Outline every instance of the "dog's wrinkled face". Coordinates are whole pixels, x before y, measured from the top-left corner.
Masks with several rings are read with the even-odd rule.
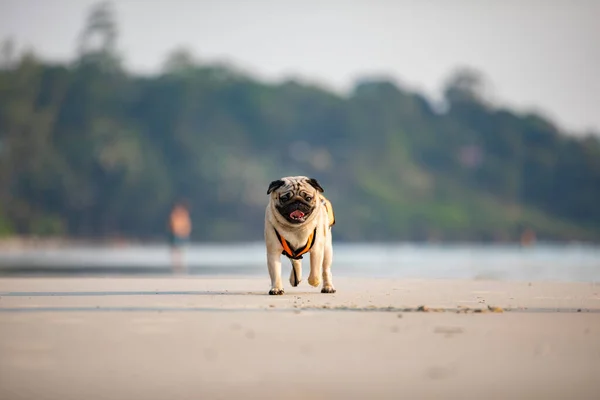
[[[319,193],[325,191],[315,179],[302,176],[295,176],[293,177],[285,177],[272,182],[269,186],[267,193],[271,195],[276,209],[281,216],[287,221],[292,224],[301,224],[306,222],[316,207]]]

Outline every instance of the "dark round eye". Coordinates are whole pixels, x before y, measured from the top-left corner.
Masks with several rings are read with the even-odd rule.
[[[280,198],[282,201],[286,201],[290,199],[291,195],[290,193],[286,193],[282,195],[281,194]]]
[[[309,195],[308,194],[305,198],[306,200],[310,202],[311,200],[312,202],[313,197]]]

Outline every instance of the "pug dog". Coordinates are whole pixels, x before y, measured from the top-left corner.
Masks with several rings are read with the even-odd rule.
[[[336,293],[332,280],[331,266],[332,262],[332,226],[336,223],[331,203],[322,194],[324,190],[316,179],[303,176],[288,176],[271,182],[268,188],[267,193],[270,197],[265,214],[265,229],[264,233],[266,245],[268,269],[271,281],[270,295],[283,295],[284,291],[281,276],[281,256],[283,255],[290,259],[292,267],[289,280],[290,284],[295,287],[302,281],[302,268],[301,261],[304,255],[309,253],[310,259],[310,272],[307,283],[316,288],[323,282],[321,293]]]

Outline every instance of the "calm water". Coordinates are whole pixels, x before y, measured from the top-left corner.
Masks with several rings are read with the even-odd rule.
[[[338,276],[352,276],[418,278],[467,278],[513,280],[550,280],[600,282],[600,247],[573,245],[556,246],[539,244],[529,248],[521,248],[517,246],[441,245],[419,245],[411,244],[389,245],[359,244],[334,244],[334,274]],[[0,251],[0,274],[47,274],[51,273],[72,274],[171,274],[171,258],[167,245],[146,245],[122,247],[76,247],[65,249]],[[266,256],[263,242],[234,245],[193,245],[186,248],[187,274],[202,274],[255,275],[266,274]],[[289,273],[289,261],[282,257],[284,277]],[[309,258],[305,255],[303,267],[308,268]]]

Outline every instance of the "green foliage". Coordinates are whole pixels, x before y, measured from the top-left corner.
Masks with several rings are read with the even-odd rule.
[[[95,237],[115,235],[149,238],[164,237],[167,215],[173,201],[184,196],[191,203],[195,240],[261,241],[268,182],[289,173],[313,176],[322,183],[337,212],[336,240],[517,240],[522,229],[532,227],[541,238],[564,240],[600,240],[600,143],[596,137],[573,138],[540,115],[523,115],[488,104],[484,90],[484,79],[476,70],[459,71],[448,80],[446,91],[447,111],[437,113],[427,99],[385,80],[361,80],[346,98],[294,80],[275,84],[262,83],[229,66],[203,64],[183,48],[171,53],[161,74],[151,77],[132,76],[121,69],[115,49],[116,31],[110,9],[105,3],[95,9],[81,38],[79,59],[71,65],[53,65],[39,61],[31,54],[5,56],[0,71],[0,210],[0,234],[73,235]],[[93,35],[100,35],[100,47],[89,44]]]
[[[14,232],[14,230],[10,222],[6,216],[0,212],[0,237],[4,237],[11,236]]]
[[[27,232],[36,236],[61,236],[65,234],[65,229],[64,225],[62,221],[59,217],[48,215],[43,215],[31,219]]]

